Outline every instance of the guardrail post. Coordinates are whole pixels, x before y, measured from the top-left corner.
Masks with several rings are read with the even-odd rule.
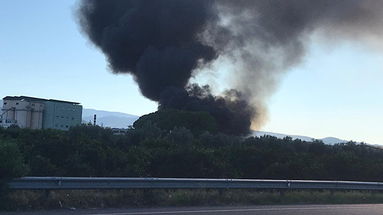
[[[148,188],[145,188],[142,190],[143,194],[143,199],[146,201],[145,204],[152,205],[156,203],[155,200],[154,194],[153,190]]]
[[[285,189],[281,189],[279,192],[280,197],[284,197],[285,195],[286,190]]]
[[[44,190],[42,195],[41,198],[42,198],[44,202],[48,202],[50,197],[51,191],[52,190]]]

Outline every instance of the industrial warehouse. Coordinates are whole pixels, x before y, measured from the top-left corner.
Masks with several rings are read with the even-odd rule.
[[[46,99],[23,96],[7,96],[3,98],[3,105],[0,117],[0,126],[3,127],[17,126],[21,128],[38,129],[52,129],[67,130],[71,127],[81,124],[82,118],[82,107],[80,103],[50,99]]]

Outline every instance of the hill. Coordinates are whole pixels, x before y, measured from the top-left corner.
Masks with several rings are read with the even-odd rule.
[[[315,140],[315,138],[309,137],[308,136],[294,135],[285,134],[269,132],[261,131],[254,131],[252,135],[260,137],[266,135],[273,136],[278,138],[291,137],[294,139],[300,139],[304,141],[308,141],[309,142]],[[325,137],[317,140],[321,140],[323,143],[331,145],[339,143],[343,143],[348,142],[348,141],[333,137]]]
[[[82,115],[82,119],[83,123],[93,123],[93,118],[95,113],[97,116],[97,125],[104,126],[104,127],[121,128],[126,128],[131,125],[139,118],[139,116],[118,112],[114,112],[101,110],[91,109],[84,108],[83,111]],[[1,110],[3,104],[3,100],[0,99],[0,108]]]
[[[139,116],[118,112],[113,112],[101,110],[90,109],[84,108],[83,110],[82,119],[84,123],[88,123],[89,122],[93,123],[93,118],[95,113],[97,116],[97,125],[104,126],[102,127],[122,128],[126,128],[131,125],[139,118]]]
[[[104,127],[119,128],[126,128],[134,123],[139,117],[139,116],[129,114],[120,112],[113,112],[109,111],[83,108],[82,121],[85,123],[93,123],[93,117],[95,113],[97,116],[97,124]],[[283,138],[288,136],[294,139],[300,139],[306,141],[311,141],[316,139],[311,137],[305,136],[284,134],[271,132],[261,131],[253,131],[253,135],[258,137],[266,135],[273,136],[280,138]],[[326,144],[332,145],[338,143],[344,143],[348,141],[334,137],[324,137],[326,138],[317,139],[322,141]],[[0,100],[0,109],[2,106],[2,100]]]

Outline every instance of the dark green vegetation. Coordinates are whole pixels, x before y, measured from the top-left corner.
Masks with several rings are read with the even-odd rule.
[[[190,113],[182,111],[161,111],[161,112],[141,117],[125,135],[114,135],[111,129],[87,125],[78,126],[67,131],[49,130],[28,130],[16,128],[0,129],[0,180],[4,183],[7,179],[24,175],[37,176],[103,176],[144,177],[186,177],[219,178],[252,178],[275,179],[317,179],[342,180],[383,181],[383,150],[369,145],[350,142],[345,144],[326,145],[319,141],[307,142],[289,138],[279,139],[271,136],[257,137],[243,137],[233,136],[217,133],[215,121],[207,114],[202,112]]]
[[[7,182],[11,179],[15,177],[21,176],[27,172],[26,166],[23,161],[22,156],[18,148],[18,146],[14,141],[1,138],[0,141],[0,208],[4,207],[9,203],[8,200],[7,195],[9,191],[7,188]]]
[[[114,135],[110,129],[85,125],[73,128],[69,131],[47,130],[29,130],[14,128],[0,130],[0,161],[1,178],[23,175],[40,176],[104,176],[181,177],[247,178],[288,179],[318,179],[343,180],[383,181],[383,150],[364,144],[349,143],[334,145],[326,145],[319,141],[309,142],[288,138],[280,139],[271,136],[257,137],[238,137],[215,133],[195,131],[182,127],[175,127],[170,129],[166,122],[164,128],[160,128],[153,122],[149,120],[144,123],[136,122],[137,128],[131,128],[126,135]]]
[[[166,109],[145,115],[138,120],[134,123],[133,127],[137,129],[142,129],[149,124],[155,124],[159,128],[163,130],[169,131],[176,127],[182,127],[187,128],[195,135],[199,135],[205,132],[216,134],[218,130],[218,126],[216,122],[212,116],[206,112],[193,112],[178,110],[170,110]]]

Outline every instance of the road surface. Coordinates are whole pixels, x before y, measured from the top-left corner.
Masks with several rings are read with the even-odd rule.
[[[216,215],[230,215],[228,214],[237,215],[296,215],[300,214],[309,215],[383,215],[383,204],[354,204],[352,205],[299,205],[277,206],[259,206],[237,207],[193,207],[171,208],[161,208],[139,209],[88,209],[84,210],[66,209],[50,211],[22,212],[0,212],[0,215],[67,215],[65,214],[72,215],[172,215],[176,214],[185,215],[197,215],[201,214]]]

